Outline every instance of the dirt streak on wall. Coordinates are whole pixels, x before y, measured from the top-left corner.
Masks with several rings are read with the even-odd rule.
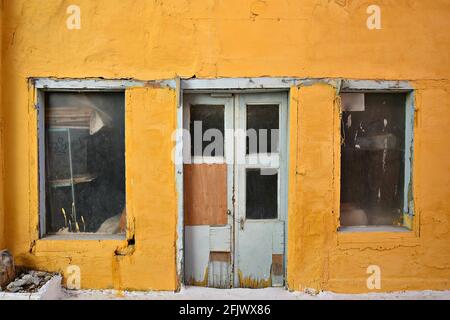
[[[163,1],[117,0],[77,0],[81,10],[81,30],[68,30],[66,9],[73,1],[61,0],[3,0],[2,30],[1,109],[3,121],[4,203],[6,244],[22,264],[48,270],[64,271],[69,263],[82,266],[82,286],[92,288],[121,287],[125,289],[176,289],[176,197],[173,165],[170,159],[172,130],[175,126],[175,94],[169,89],[133,89],[127,93],[127,204],[132,207],[129,216],[135,224],[135,247],[130,254],[116,256],[116,251],[126,251],[127,243],[122,241],[37,241],[37,154],[35,93],[28,85],[28,77],[84,78],[88,77],[154,79],[195,76],[199,78],[276,76],[409,80],[416,89],[416,115],[414,149],[414,192],[416,217],[413,232],[406,234],[337,234],[339,131],[336,118],[334,89],[323,85],[299,89],[291,98],[291,112],[297,112],[297,119],[291,114],[291,165],[289,202],[288,283],[291,289],[310,287],[351,292],[368,290],[365,284],[367,265],[378,264],[382,269],[382,290],[417,289],[449,289],[450,267],[450,167],[450,91],[450,34],[450,2],[446,0],[422,1],[417,0],[377,1],[382,11],[382,30],[368,30],[366,9],[374,1],[356,0],[348,2],[325,0],[167,0]],[[292,146],[294,134],[297,142]]]

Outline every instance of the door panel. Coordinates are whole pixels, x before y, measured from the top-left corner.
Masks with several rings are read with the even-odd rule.
[[[207,286],[208,282],[208,268],[210,251],[209,244],[209,225],[203,225],[201,226],[185,226],[184,234],[185,238],[185,249],[184,262],[185,282],[187,285],[202,286]]]
[[[245,220],[244,230],[239,230],[239,236],[240,246],[238,252],[238,259],[239,263],[238,278],[239,287],[246,288],[257,288],[275,286],[281,286],[284,284],[283,277],[284,273],[282,260],[284,251],[284,223],[281,221],[273,222],[265,221]]]
[[[210,255],[208,281],[208,286],[216,288],[223,288],[223,289],[231,287],[231,252],[217,252],[211,251]]]
[[[185,226],[185,282],[187,285],[204,286],[219,288],[231,288],[231,226],[216,227],[212,227],[208,225],[202,225],[200,226]]]
[[[231,252],[232,245],[231,244],[231,228],[230,224],[225,226],[215,227],[210,227],[210,236],[209,240],[210,244],[210,251],[213,252]]]

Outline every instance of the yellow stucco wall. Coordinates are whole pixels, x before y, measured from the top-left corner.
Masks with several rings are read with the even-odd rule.
[[[170,153],[173,146],[171,134],[176,125],[175,91],[165,88],[136,88],[126,92],[127,206],[131,206],[128,219],[137,243],[134,248],[121,241],[37,241],[37,156],[35,92],[28,84],[28,77],[84,78],[89,77],[150,79],[168,79],[177,76],[203,78],[277,76],[409,80],[416,90],[414,177],[415,212],[414,231],[403,234],[337,234],[339,197],[339,139],[338,100],[332,87],[323,84],[291,89],[288,263],[288,286],[295,291],[306,287],[349,292],[368,291],[366,268],[370,263],[382,267],[382,290],[417,289],[450,289],[450,148],[450,55],[450,2],[446,0],[423,1],[305,0],[176,0],[154,1],[124,0],[46,0],[3,1],[1,90],[2,94],[4,185],[4,202],[6,246],[11,249],[19,263],[39,268],[64,272],[68,264],[78,264],[82,271],[82,287],[91,288],[150,289],[176,290],[176,208],[175,175]],[[382,9],[382,30],[367,30],[366,7],[376,2]],[[71,3],[81,6],[81,30],[66,29],[66,9]]]

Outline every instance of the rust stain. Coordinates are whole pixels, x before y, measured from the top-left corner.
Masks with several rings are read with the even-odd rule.
[[[112,274],[113,288],[116,290],[120,291],[122,287],[122,280],[120,266],[120,261],[119,256],[114,256],[112,260]]]
[[[231,256],[230,252],[210,252],[210,262],[212,261],[225,262],[229,263],[231,260]]]
[[[203,280],[197,280],[192,277],[188,279],[186,279],[186,284],[187,284],[191,286],[195,286],[206,287],[208,286],[208,281],[209,269],[210,268],[206,267],[204,274]]]
[[[281,254],[273,254],[272,257],[272,263],[271,270],[273,275],[278,276],[282,276],[283,274],[283,255]]]
[[[238,269],[239,287],[242,288],[253,288],[251,289],[264,288],[270,287],[272,286],[272,282],[271,278],[267,279],[258,279],[250,277],[244,277],[242,271]]]

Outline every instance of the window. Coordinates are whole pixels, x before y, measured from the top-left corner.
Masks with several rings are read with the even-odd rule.
[[[58,235],[79,233],[96,234],[125,234],[126,225],[125,190],[124,94],[120,92],[48,92],[44,93],[45,102],[44,115],[40,125],[45,127],[43,139],[44,143],[40,144],[41,161],[41,174],[45,172],[41,189],[45,196],[40,198],[45,202],[45,206],[41,205],[41,227],[47,235]]]
[[[342,97],[341,154],[341,209],[340,218],[341,226],[404,226],[405,198],[409,195],[405,191],[406,170],[411,170],[405,164],[405,151],[409,146],[409,142],[406,136],[407,116],[406,107],[407,93],[343,93]]]

